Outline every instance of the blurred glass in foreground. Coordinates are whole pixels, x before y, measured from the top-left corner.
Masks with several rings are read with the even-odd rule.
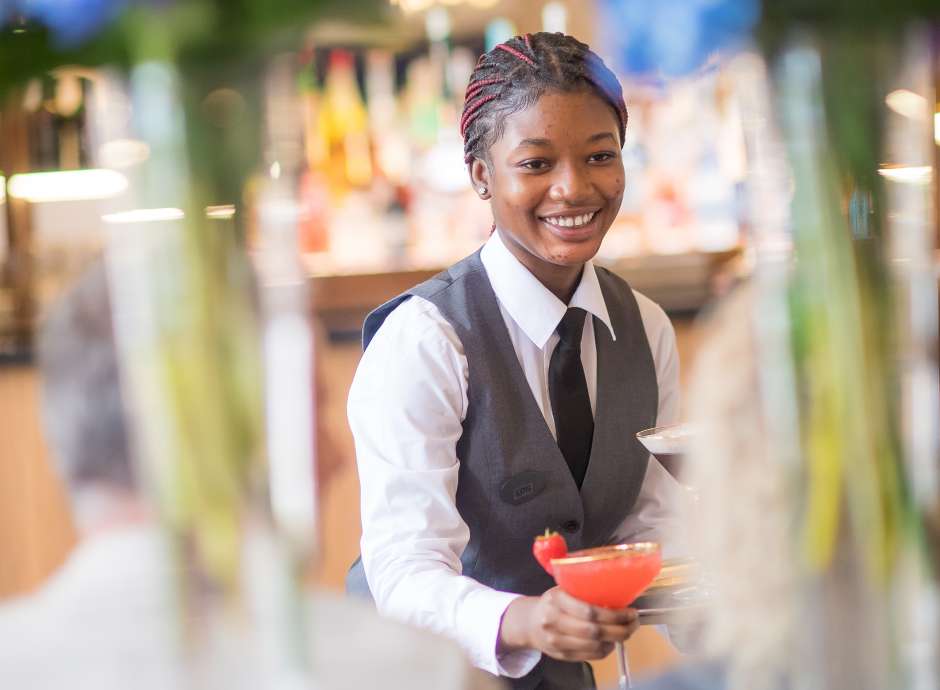
[[[689,481],[700,489],[699,545],[705,569],[715,581],[715,604],[703,633],[708,656],[722,672],[696,667],[655,687],[803,688],[930,688],[940,680],[936,576],[930,571],[940,549],[934,528],[940,500],[937,436],[926,420],[938,418],[937,289],[934,259],[936,228],[931,203],[933,157],[929,110],[918,104],[934,103],[930,35],[917,20],[937,17],[937,9],[926,3],[876,4],[850,9],[841,3],[765,2],[758,32],[762,52],[712,54],[715,48],[749,46],[746,34],[757,15],[750,3],[661,3],[656,6],[613,0],[607,10],[623,20],[611,28],[608,50],[622,55],[626,68],[652,84],[672,83],[719,65],[728,76],[745,135],[751,272],[749,283],[716,309],[695,369],[689,412],[703,433],[695,437],[688,465]]]

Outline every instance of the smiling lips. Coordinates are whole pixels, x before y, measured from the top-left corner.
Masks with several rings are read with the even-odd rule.
[[[597,213],[597,210],[582,214],[571,216],[548,216],[540,218],[544,221],[554,226],[562,228],[580,228],[585,226],[591,222]]]

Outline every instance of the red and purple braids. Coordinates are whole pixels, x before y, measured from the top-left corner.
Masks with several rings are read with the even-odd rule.
[[[467,88],[459,132],[464,140],[465,161],[469,164],[475,158],[486,159],[489,148],[501,135],[504,118],[534,103],[548,90],[573,91],[587,86],[611,106],[618,120],[621,145],[624,141],[625,129],[628,118],[621,87],[615,75],[587,45],[570,36],[559,33],[539,33],[515,37],[482,55],[478,61]]]

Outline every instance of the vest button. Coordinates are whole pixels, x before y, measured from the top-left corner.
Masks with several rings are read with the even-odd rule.
[[[575,520],[569,520],[562,523],[561,528],[566,532],[571,533],[575,533],[580,529],[580,525],[579,521]]]

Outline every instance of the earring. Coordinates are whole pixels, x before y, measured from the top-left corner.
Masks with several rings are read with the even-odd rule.
[[[488,192],[488,188],[485,186],[481,185],[478,189],[479,194],[482,195],[486,195]]]

